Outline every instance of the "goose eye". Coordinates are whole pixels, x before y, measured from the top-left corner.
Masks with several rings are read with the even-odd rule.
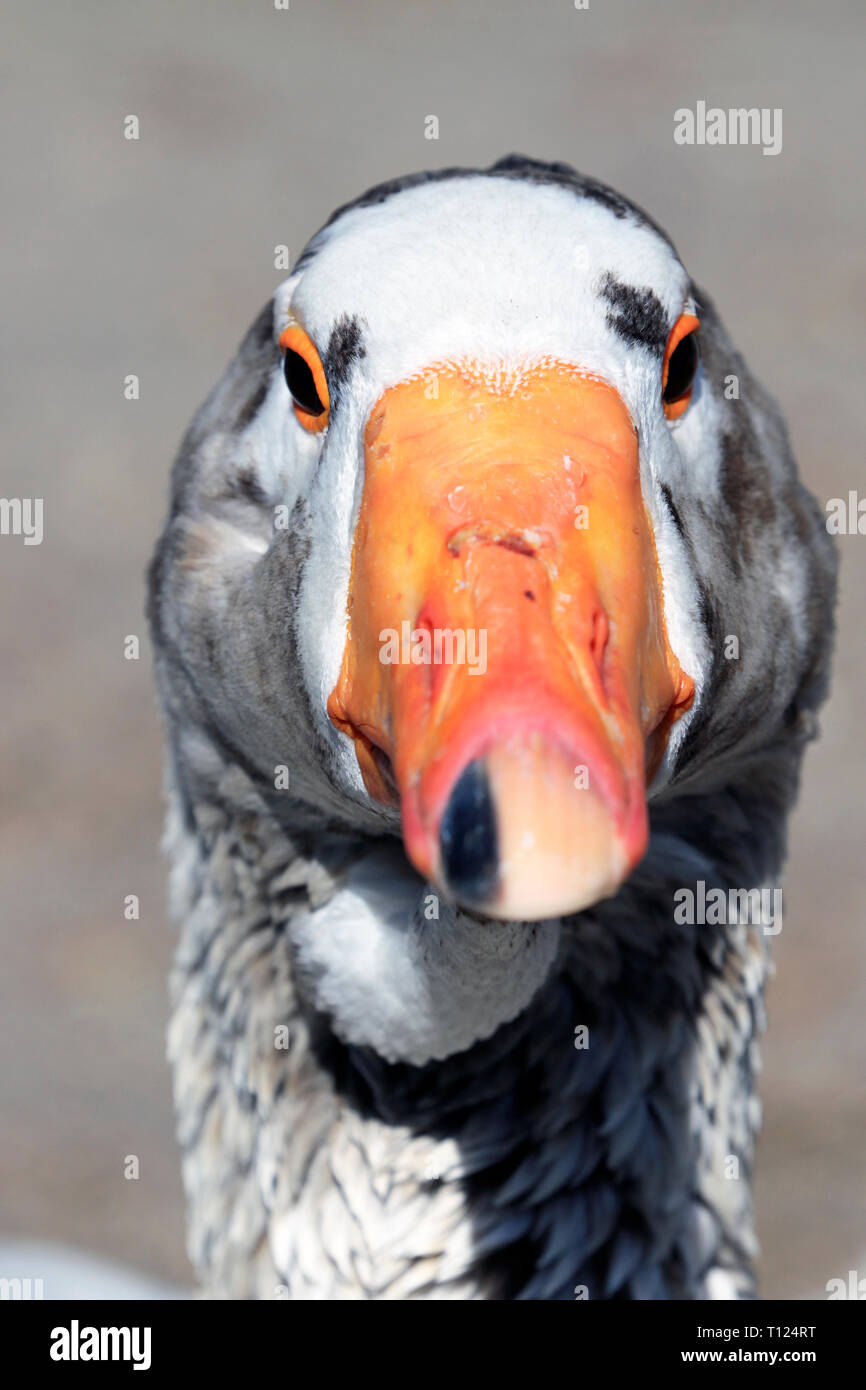
[[[673,404],[679,400],[690,390],[693,383],[698,363],[698,351],[695,333],[691,333],[682,339],[673,352],[668,367],[668,376],[663,395],[666,404]]]
[[[285,354],[284,373],[288,388],[296,405],[305,412],[317,416],[321,414],[325,408],[318,396],[312,371],[302,356],[290,348]]]
[[[662,372],[662,397],[665,413],[668,419],[677,419],[684,413],[689,403],[699,362],[699,352],[697,334],[700,322],[692,315],[685,314],[680,316],[671,333],[665,353]]]
[[[284,377],[293,402],[296,418],[309,432],[319,432],[327,426],[329,415],[329,395],[323,367],[314,345],[309,337],[299,325],[293,323],[284,332],[279,339],[280,346],[284,351]]]

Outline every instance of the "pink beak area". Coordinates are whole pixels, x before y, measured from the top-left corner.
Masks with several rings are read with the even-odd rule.
[[[493,918],[535,920],[576,912],[615,892],[645,852],[648,834],[646,783],[663,754],[670,726],[693,698],[693,682],[680,668],[667,640],[653,534],[640,491],[637,439],[626,408],[614,389],[564,362],[546,361],[519,373],[490,373],[478,364],[450,364],[388,389],[371,412],[365,435],[365,481],[355,537],[344,661],[327,709],[335,725],[352,738],[367,790],[379,800],[400,806],[406,852],[417,869],[451,899]]]

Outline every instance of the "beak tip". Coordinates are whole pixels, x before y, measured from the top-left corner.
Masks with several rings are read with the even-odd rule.
[[[439,838],[439,854],[442,878],[449,891],[456,900],[469,906],[481,906],[491,900],[497,891],[499,876],[499,854],[496,816],[488,778],[482,760],[476,759],[467,765],[452,790],[440,823]]]
[[[433,878],[453,903],[502,921],[537,921],[573,915],[616,893],[635,861],[622,832],[601,797],[588,791],[574,792],[570,781],[545,779],[540,790],[530,783],[504,784],[498,752],[489,750],[485,758],[476,757],[466,765],[451,790],[440,820]],[[531,823],[541,828],[540,835],[527,828]],[[560,771],[570,772],[568,759]]]

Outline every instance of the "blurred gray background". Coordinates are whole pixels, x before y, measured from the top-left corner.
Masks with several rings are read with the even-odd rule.
[[[156,1275],[187,1282],[180,1182],[163,1045],[172,930],[165,919],[161,827],[161,748],[143,614],[143,572],[163,515],[170,459],[188,419],[278,281],[273,247],[286,242],[294,257],[334,207],[377,181],[424,166],[486,163],[511,150],[571,162],[636,198],[670,231],[690,271],[713,295],[738,345],[785,409],[805,477],[822,500],[865,487],[863,462],[864,24],[862,1],[595,0],[582,12],[569,0],[369,0],[363,4],[294,0],[286,14],[268,0],[33,3],[2,3],[3,285],[3,495],[45,498],[44,544],[1,540],[3,719],[0,983],[0,1233],[47,1237],[120,1258]],[[776,942],[762,1085],[765,1116],[757,1185],[765,1296],[820,1296],[828,1279],[866,1268],[866,938],[863,926],[863,592],[866,537],[843,537],[842,606],[833,698],[807,762],[803,795],[792,829],[784,931]],[[672,113],[701,99],[711,105],[783,108],[783,152],[773,159],[750,147],[676,147]],[[123,660],[125,635],[141,636],[141,661]],[[123,897],[140,895],[141,921],[124,920]],[[140,375],[141,400],[124,400],[125,374]],[[123,139],[125,115],[140,117],[140,141]],[[141,1180],[124,1180],[123,1159],[138,1154]],[[424,119],[439,116],[439,141],[424,139]]]

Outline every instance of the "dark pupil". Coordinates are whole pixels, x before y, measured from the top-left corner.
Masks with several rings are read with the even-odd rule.
[[[669,359],[667,381],[663,396],[665,403],[672,404],[686,394],[691,387],[697,370],[699,355],[695,331],[682,338]]]
[[[325,408],[318,396],[312,372],[306,360],[298,353],[290,349],[285,354],[284,372],[287,385],[291,395],[296,404],[307,413],[314,415],[321,415]]]

